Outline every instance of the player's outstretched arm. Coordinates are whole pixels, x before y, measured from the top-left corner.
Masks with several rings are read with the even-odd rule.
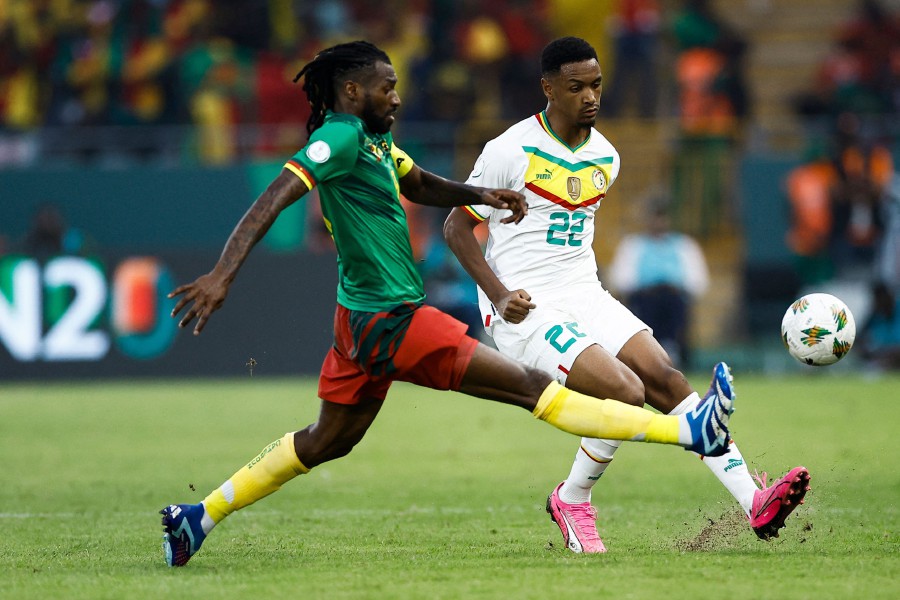
[[[181,296],[171,314],[174,319],[184,307],[193,302],[179,322],[179,327],[185,327],[196,318],[197,322],[193,335],[198,335],[203,329],[211,314],[220,308],[239,269],[257,242],[262,239],[282,210],[310,191],[307,185],[293,173],[283,170],[254,203],[241,219],[229,237],[222,253],[213,270],[191,283],[179,286],[169,294],[169,298]]]
[[[446,219],[443,229],[444,239],[464,268],[489,298],[502,318],[509,323],[520,323],[536,305],[532,303],[530,295],[524,290],[509,291],[489,266],[483,256],[481,248],[474,234],[474,228],[478,223],[459,208],[454,208]]]
[[[432,206],[449,207],[483,204],[496,208],[509,210],[513,213],[504,219],[504,223],[519,223],[527,213],[528,207],[523,194],[507,189],[488,189],[448,180],[413,165],[409,172],[400,179],[401,191],[406,198],[415,203]]]

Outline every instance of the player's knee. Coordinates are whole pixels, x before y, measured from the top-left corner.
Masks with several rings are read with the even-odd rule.
[[[525,387],[524,393],[527,397],[532,398],[536,401],[547,387],[554,379],[543,371],[529,367],[525,367],[525,376],[523,384]]]
[[[615,399],[634,406],[642,407],[645,402],[645,388],[644,384],[634,371],[624,370],[618,373],[619,380],[617,387],[619,391]]]
[[[647,382],[647,387],[651,387],[661,393],[668,395],[677,395],[678,391],[689,385],[685,377],[682,372],[670,365],[667,365],[655,370],[653,376],[651,376]]]

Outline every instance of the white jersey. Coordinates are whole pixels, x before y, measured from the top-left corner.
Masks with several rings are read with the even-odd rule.
[[[511,212],[481,205],[463,207],[476,221],[488,220],[489,238],[485,254],[486,263],[509,290],[524,289],[538,300],[543,292],[548,293],[581,283],[598,281],[596,261],[592,247],[594,232],[594,216],[602,200],[619,173],[620,161],[618,153],[605,137],[592,128],[587,139],[577,148],[569,148],[551,129],[545,113],[541,112],[512,126],[498,137],[488,142],[466,183],[489,188],[508,188],[525,194],[530,213],[517,225],[500,223]],[[501,318],[479,286],[479,303],[486,328]]]

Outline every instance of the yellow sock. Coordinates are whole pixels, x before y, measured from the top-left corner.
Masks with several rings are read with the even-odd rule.
[[[536,417],[564,431],[584,437],[639,441],[672,444],[684,443],[679,438],[680,423],[678,417],[658,414],[642,408],[629,405],[613,400],[601,400],[568,389],[555,382],[551,382],[542,394],[533,412]]]
[[[203,503],[210,518],[217,523],[236,510],[249,505],[278,490],[286,482],[298,475],[308,473],[309,469],[300,462],[296,454],[293,443],[294,433],[290,432],[267,446],[251,461],[207,497]]]

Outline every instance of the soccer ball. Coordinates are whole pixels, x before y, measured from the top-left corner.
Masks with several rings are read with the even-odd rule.
[[[832,295],[823,293],[813,293],[801,297],[790,305],[783,318],[781,328],[782,339],[790,354],[799,361],[809,365],[820,366],[830,365],[838,361],[848,353],[854,342],[856,334],[856,325],[851,312],[844,302]]]

